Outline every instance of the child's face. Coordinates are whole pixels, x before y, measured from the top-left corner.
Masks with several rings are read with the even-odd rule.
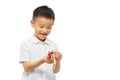
[[[32,26],[35,30],[35,35],[39,40],[44,41],[50,33],[52,28],[53,23],[54,25],[54,20],[52,19],[48,19],[44,17],[39,17],[35,18],[35,20],[32,20],[31,23]]]

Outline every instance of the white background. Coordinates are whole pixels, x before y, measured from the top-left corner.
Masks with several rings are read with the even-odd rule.
[[[28,37],[32,35],[34,31],[30,25],[30,21],[32,17],[32,13],[33,9],[40,5],[45,5],[43,4],[50,6],[54,11],[56,15],[56,19],[55,24],[53,27],[52,33],[48,36],[49,38],[57,43],[59,47],[59,50],[62,52],[63,56],[61,63],[61,69],[59,73],[55,75],[57,75],[57,80],[120,80],[120,4],[119,0],[0,0],[0,80],[21,80],[22,73],[23,69],[21,64],[18,63],[19,59],[19,50],[21,42]]]

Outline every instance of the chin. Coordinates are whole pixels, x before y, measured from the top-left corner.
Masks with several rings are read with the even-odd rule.
[[[38,38],[40,39],[38,40],[45,41],[46,38]]]

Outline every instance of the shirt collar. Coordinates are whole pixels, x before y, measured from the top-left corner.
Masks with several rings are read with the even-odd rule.
[[[33,42],[36,44],[40,44],[38,43],[43,44],[49,44],[49,40],[46,38],[47,39],[43,42],[33,35],[32,40],[33,38]]]

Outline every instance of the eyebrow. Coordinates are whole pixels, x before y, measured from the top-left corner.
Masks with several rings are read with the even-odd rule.
[[[38,24],[41,26],[48,27],[50,27],[54,24],[48,25],[47,26],[43,24]]]
[[[44,26],[46,25],[40,24],[38,25],[42,26]]]

